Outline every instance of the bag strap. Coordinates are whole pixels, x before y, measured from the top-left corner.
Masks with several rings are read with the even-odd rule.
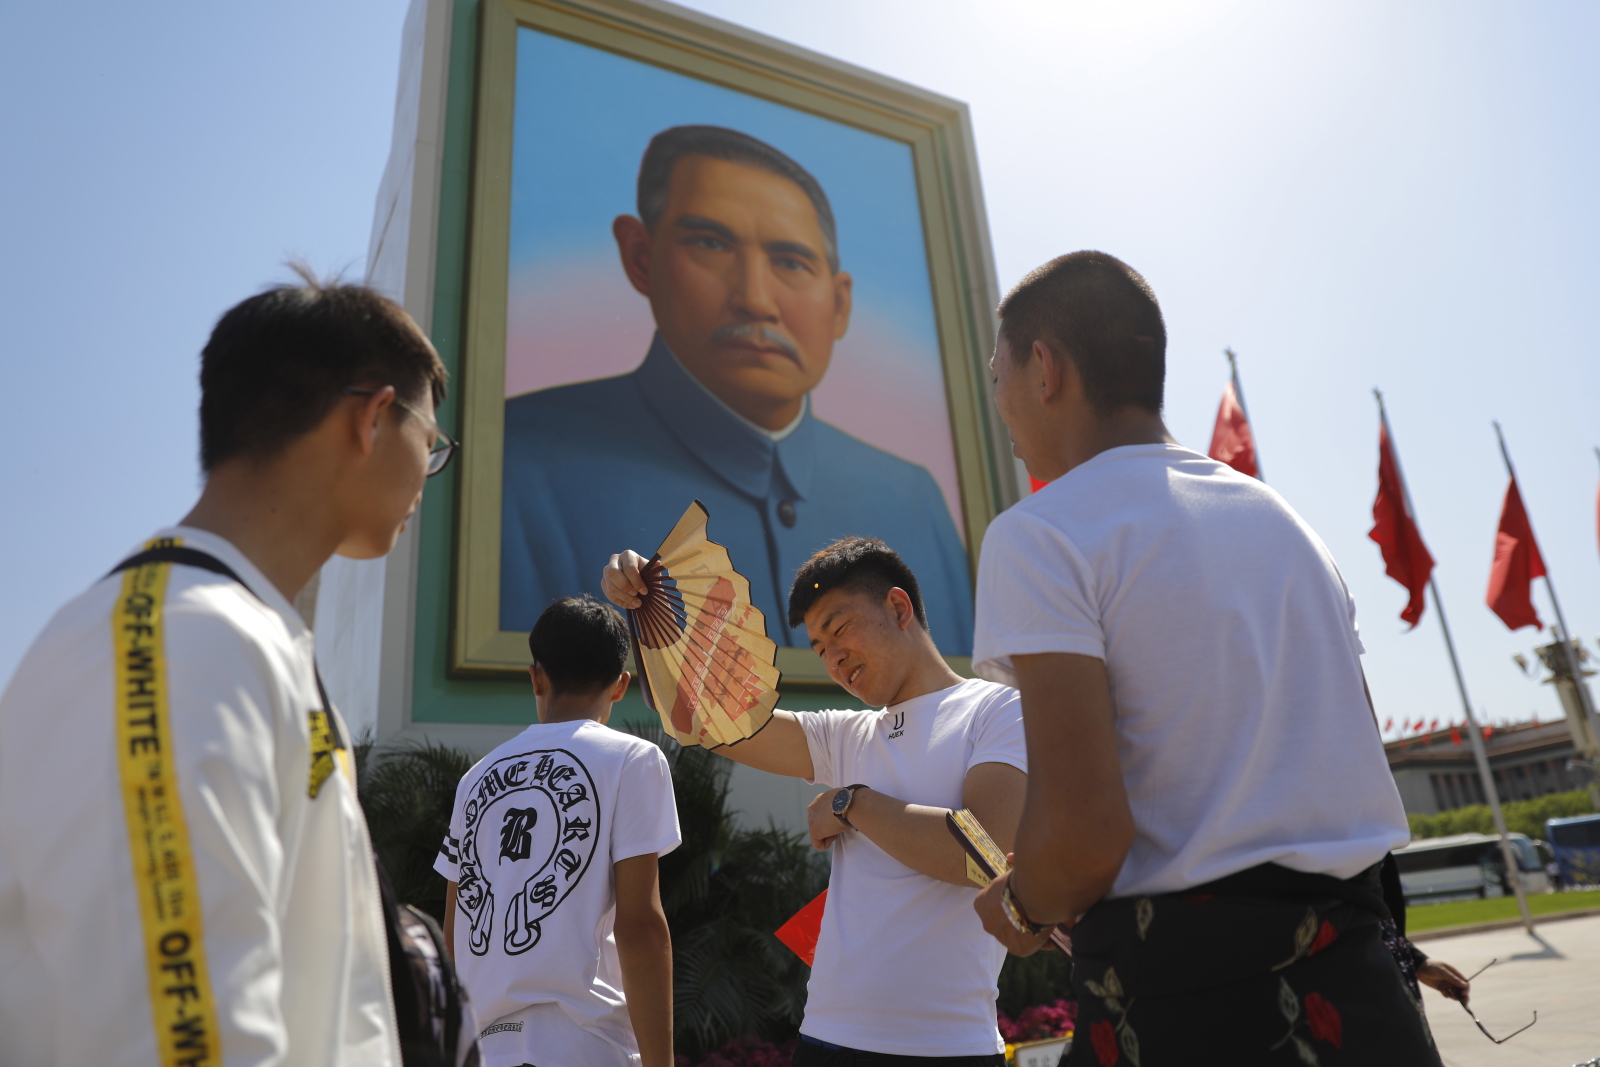
[[[267,603],[231,567],[213,555],[197,549],[176,545],[159,545],[140,552],[122,561],[109,572],[106,577],[134,568],[154,563],[170,563],[202,569],[222,576],[236,583],[261,603]],[[313,654],[313,670],[319,698],[333,737],[334,748],[348,750],[348,745],[335,716]]]

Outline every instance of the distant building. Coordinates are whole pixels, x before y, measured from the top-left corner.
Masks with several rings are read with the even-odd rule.
[[[1487,803],[1479,778],[1471,746],[1463,726],[1455,731],[1449,729],[1387,743],[1383,746],[1407,814],[1431,815],[1470,805]],[[1567,721],[1561,720],[1547,723],[1524,723],[1496,729],[1484,744],[1501,802],[1530,799],[1587,786],[1590,778],[1585,770],[1567,771],[1565,762],[1577,753]]]

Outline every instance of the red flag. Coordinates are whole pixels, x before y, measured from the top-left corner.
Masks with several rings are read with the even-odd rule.
[[[1461,735],[1458,726],[1452,725],[1450,729],[1452,744],[1458,746],[1462,743]]]
[[[810,967],[813,963],[828,891],[824,890],[778,929],[774,934]]]
[[[1429,732],[1431,733],[1437,731],[1439,724],[1439,720],[1435,718],[1431,723],[1429,727]]]
[[[1209,457],[1251,477],[1260,477],[1252,431],[1230,380],[1226,386],[1216,419],[1213,436],[1208,453]]]
[[[1386,720],[1382,731],[1385,733],[1391,732],[1393,724],[1392,716],[1391,718]]]
[[[1403,485],[1386,426],[1380,428],[1379,486],[1373,507],[1374,526],[1368,537],[1379,545],[1386,567],[1386,574],[1408,589],[1410,598],[1400,617],[1414,628],[1419,622],[1425,607],[1425,591],[1435,564],[1406,508]]]
[[[1532,603],[1531,582],[1547,573],[1514,477],[1508,486],[1498,527],[1494,556],[1486,600],[1489,607],[1512,631],[1531,625],[1542,630],[1542,624]]]
[[[1492,737],[1493,731],[1493,727],[1487,725],[1482,728],[1481,732],[1484,740],[1488,740]]]

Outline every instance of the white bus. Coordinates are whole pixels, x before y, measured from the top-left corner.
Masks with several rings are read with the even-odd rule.
[[[1510,889],[1503,876],[1504,865],[1497,835],[1470,833],[1415,841],[1394,852],[1407,905],[1507,895]],[[1522,834],[1512,833],[1509,840],[1517,860],[1517,876],[1525,893],[1551,892],[1550,882],[1532,841]]]

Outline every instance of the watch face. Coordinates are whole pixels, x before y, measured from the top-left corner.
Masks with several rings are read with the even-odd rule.
[[[848,790],[842,789],[834,795],[831,805],[834,815],[839,815],[844,813],[848,806],[851,798],[851,794]]]

